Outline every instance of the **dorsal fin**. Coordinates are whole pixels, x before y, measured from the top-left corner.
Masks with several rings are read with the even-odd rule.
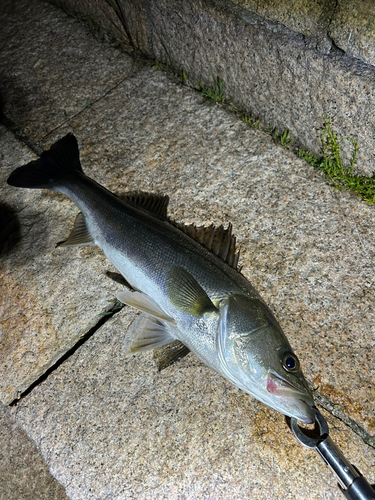
[[[240,272],[241,268],[238,265],[240,250],[236,251],[236,237],[232,235],[232,225],[230,222],[226,229],[221,225],[215,228],[212,224],[207,227],[202,226],[196,227],[194,224],[188,225],[174,221],[169,221],[175,226],[193,239],[218,256],[231,267]]]
[[[126,195],[119,197],[134,207],[143,209],[156,215],[164,219],[167,219],[167,208],[169,201],[168,195],[157,194],[141,192],[142,191],[136,191],[132,192],[124,193]]]
[[[149,193],[138,191],[125,193],[121,198],[128,203],[136,208],[140,208],[156,215],[169,222],[219,257],[231,267],[240,272],[242,268],[238,266],[240,251],[236,251],[236,237],[232,235],[232,226],[231,222],[226,229],[221,225],[215,228],[212,223],[209,227],[191,225],[187,225],[168,218],[167,213],[167,209],[170,198],[166,195]]]

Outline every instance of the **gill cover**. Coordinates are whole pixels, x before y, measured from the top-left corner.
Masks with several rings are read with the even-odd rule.
[[[231,294],[219,304],[220,322],[217,337],[218,353],[223,374],[240,388],[264,403],[287,415],[295,417],[305,422],[313,421],[313,416],[311,408],[313,401],[305,379],[300,369],[298,361],[288,341],[276,320],[266,305],[256,298],[238,294]]]
[[[261,367],[259,363],[264,364],[261,359],[266,353],[266,349],[262,349],[262,353],[255,352],[261,345],[265,346],[269,341],[266,330],[271,325],[278,326],[273,317],[266,307],[259,299],[237,294],[232,294],[220,303],[220,322],[218,334],[218,351],[226,376],[247,392],[250,392],[249,379],[255,383],[261,375]],[[259,397],[254,390],[254,396]]]

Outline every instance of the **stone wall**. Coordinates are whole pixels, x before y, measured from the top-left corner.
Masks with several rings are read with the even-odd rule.
[[[333,44],[349,55],[357,58],[367,64],[375,65],[375,3],[371,0],[261,0],[232,0],[237,4],[267,19],[279,22],[293,31],[303,34],[317,48],[322,52],[329,53]]]
[[[177,0],[114,0],[108,3],[104,0],[53,0],[67,10],[96,23],[127,47],[150,58],[165,62],[182,71],[193,84],[201,81],[211,87],[216,78],[223,80],[225,96],[240,108],[249,112],[264,123],[281,130],[288,129],[295,139],[294,143],[316,153],[320,153],[320,132],[323,122],[322,115],[331,117],[334,128],[343,139],[350,137],[359,143],[358,168],[362,173],[370,175],[375,169],[375,96],[374,92],[375,62],[375,8],[371,1],[329,0],[285,0],[260,2],[253,0]],[[351,153],[351,144],[344,140],[343,145],[347,159]]]

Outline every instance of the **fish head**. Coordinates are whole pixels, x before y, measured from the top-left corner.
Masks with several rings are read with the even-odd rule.
[[[217,339],[218,354],[223,374],[236,385],[251,395],[269,406],[282,413],[306,423],[313,423],[315,419],[312,407],[314,403],[312,395],[301,369],[300,364],[287,339],[270,310],[260,299],[239,294],[231,294],[219,303],[220,318]]]

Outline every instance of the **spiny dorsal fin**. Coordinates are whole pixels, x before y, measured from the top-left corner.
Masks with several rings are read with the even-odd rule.
[[[136,191],[127,193],[121,198],[128,203],[136,208],[140,208],[147,211],[159,216],[164,219],[167,219],[167,207],[169,202],[169,198],[167,195],[148,193],[143,192],[139,191]]]
[[[212,224],[208,227],[191,225],[187,225],[173,221],[171,223],[190,237],[214,253],[230,266],[239,272],[238,262],[240,253],[239,249],[236,253],[236,237],[232,233],[232,226],[231,222],[226,229],[221,225],[215,228]]]
[[[214,253],[230,266],[240,272],[241,268],[238,267],[238,263],[240,251],[236,251],[236,237],[232,235],[232,226],[231,222],[226,229],[221,225],[215,228],[212,223],[209,227],[190,225],[186,225],[167,218],[167,210],[169,199],[167,195],[148,193],[137,191],[125,193],[123,199],[128,203],[135,207],[140,208],[157,215],[162,218],[168,220],[173,225],[206,248]]]

